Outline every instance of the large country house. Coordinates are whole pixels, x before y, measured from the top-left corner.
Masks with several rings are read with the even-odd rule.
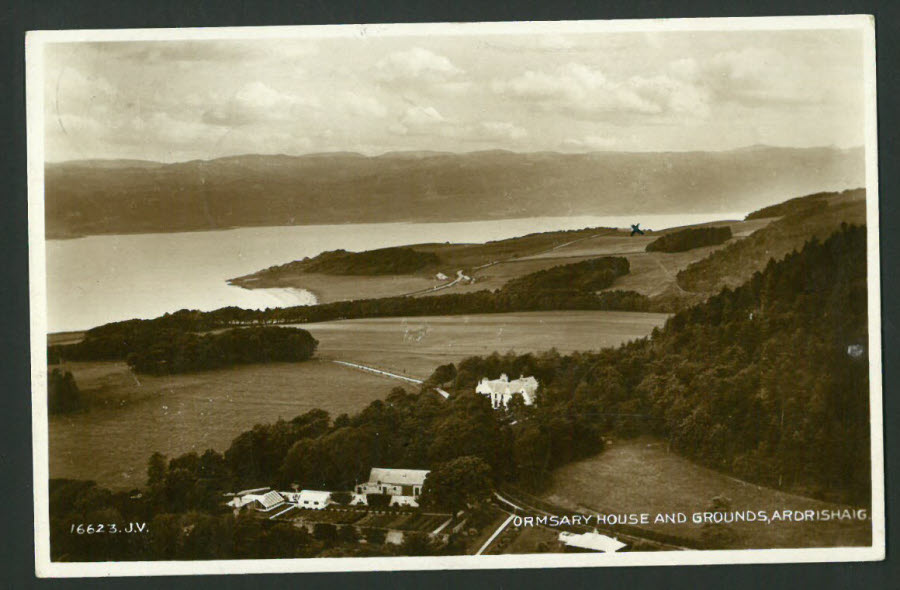
[[[522,376],[518,379],[510,381],[506,374],[501,374],[500,379],[492,380],[483,377],[476,388],[476,393],[490,396],[491,404],[494,409],[505,408],[515,394],[520,394],[525,404],[530,406],[534,403],[537,390],[539,385],[537,379],[531,376],[527,377]]]

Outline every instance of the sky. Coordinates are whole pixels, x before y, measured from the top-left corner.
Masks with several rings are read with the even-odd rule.
[[[253,153],[297,155],[335,150],[372,155],[401,150],[473,151],[493,149],[564,152],[726,150],[760,144],[799,147],[824,146],[850,147],[864,144],[863,37],[861,30],[606,32],[394,36],[353,34],[344,37],[308,38],[300,27],[290,38],[229,40],[68,42],[47,44],[44,51],[45,154],[47,161],[124,158],[171,162]]]

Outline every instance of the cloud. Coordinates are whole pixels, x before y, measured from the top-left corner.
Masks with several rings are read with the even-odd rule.
[[[316,109],[321,106],[315,97],[294,95],[276,90],[258,80],[243,86],[228,100],[214,106],[203,113],[203,121],[210,124],[229,126],[239,126],[267,122],[291,120],[307,115],[310,109]]]
[[[420,47],[415,47],[407,50],[395,52],[376,63],[376,76],[381,82],[396,83],[411,83],[415,82],[435,84],[450,81],[462,75],[463,71],[457,67],[446,57]]]
[[[705,89],[687,81],[663,74],[649,77],[634,76],[621,80],[611,80],[600,70],[578,63],[568,63],[556,73],[537,72],[529,70],[508,80],[495,82],[492,87],[496,93],[531,103],[546,111],[564,111],[580,117],[588,117],[615,114],[624,114],[650,116],[673,113],[705,116],[709,113],[708,94]]]
[[[417,105],[408,108],[400,118],[398,124],[391,127],[392,132],[401,135],[419,135],[433,133],[442,133],[442,129],[449,124],[439,111],[431,106],[421,106]]]
[[[824,100],[822,84],[809,84],[809,71],[797,57],[788,57],[771,48],[746,47],[741,49],[721,52],[704,59],[682,59],[670,64],[670,71],[678,78],[704,88],[717,99],[752,106],[768,103],[816,103]]]
[[[387,109],[377,98],[355,92],[346,91],[341,94],[338,101],[343,109],[352,114],[358,116],[384,118],[387,114]]]
[[[526,130],[522,127],[509,122],[493,121],[487,121],[479,124],[473,129],[471,135],[478,137],[485,140],[517,140],[525,138],[528,134]]]
[[[613,138],[592,135],[581,138],[570,138],[563,141],[560,147],[567,151],[597,151],[607,149],[616,145],[618,142]]]
[[[292,39],[282,39],[275,43],[261,43],[257,40],[203,40],[151,41],[84,44],[84,48],[88,48],[101,55],[107,55],[117,59],[135,62],[140,65],[161,64],[196,64],[200,65],[218,62],[232,66],[237,63],[270,58],[275,59],[295,59],[316,55],[319,51],[317,44],[312,40]]]

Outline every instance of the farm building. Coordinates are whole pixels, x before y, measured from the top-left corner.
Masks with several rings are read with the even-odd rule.
[[[492,380],[483,377],[476,387],[476,393],[490,396],[491,404],[494,409],[505,408],[515,394],[521,394],[525,405],[533,405],[539,384],[537,379],[531,376],[527,377],[522,376],[518,379],[510,381],[506,374],[501,374],[500,379]]]
[[[248,506],[259,511],[267,512],[283,504],[285,501],[284,497],[276,491],[270,491],[263,493],[248,493],[241,495],[240,491],[227,505],[236,508],[241,508]]]
[[[311,509],[323,509],[332,502],[331,496],[331,492],[327,491],[305,490],[300,491],[286,492],[280,492],[283,497],[289,502],[296,505],[300,508]]]
[[[327,491],[306,490],[302,490],[297,498],[296,503],[299,508],[320,510],[325,508],[331,501],[331,492]]]
[[[385,494],[393,496],[410,496],[415,499],[421,494],[424,483],[429,471],[425,470],[381,468],[372,468],[367,482],[358,484],[355,490],[357,494]]]
[[[595,530],[594,532],[579,534],[568,532],[560,532],[558,538],[561,543],[572,549],[579,550],[606,552],[615,552],[623,548],[627,545],[614,538],[599,533]]]

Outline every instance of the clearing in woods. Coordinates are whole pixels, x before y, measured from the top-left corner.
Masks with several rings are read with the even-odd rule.
[[[691,513],[709,511],[711,500],[718,495],[730,500],[730,511],[795,511],[849,508],[779,491],[739,480],[696,464],[666,449],[666,442],[644,437],[638,439],[617,441],[599,455],[561,467],[552,473],[550,484],[543,497],[546,501],[569,510],[586,510],[591,514],[651,513],[651,523],[655,514],[684,512],[689,520],[684,524],[652,524],[645,527],[660,532],[698,540],[702,539],[703,527],[691,522]],[[731,524],[733,538],[726,548],[788,548],[838,546],[859,546],[871,544],[871,520],[834,520],[803,522],[747,522]]]

